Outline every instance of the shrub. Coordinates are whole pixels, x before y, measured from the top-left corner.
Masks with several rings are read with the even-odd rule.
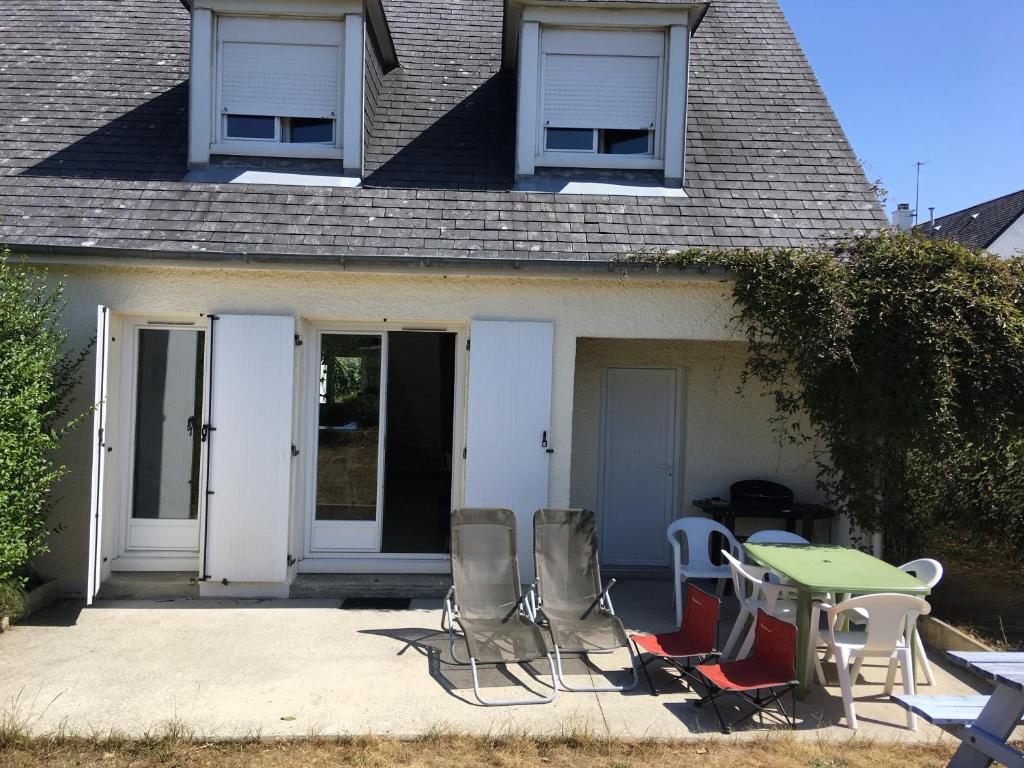
[[[29,561],[47,551],[48,516],[54,484],[67,471],[53,456],[63,435],[76,424],[66,418],[72,392],[80,381],[80,370],[85,354],[66,353],[67,332],[58,322],[64,305],[62,284],[53,289],[47,286],[44,276],[11,259],[6,251],[0,254],[0,582],[19,587],[27,583]]]

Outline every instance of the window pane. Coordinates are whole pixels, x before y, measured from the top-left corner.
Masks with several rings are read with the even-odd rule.
[[[276,136],[276,117],[244,115],[228,115],[226,119],[226,136],[232,138],[274,140]]]
[[[196,519],[198,514],[200,439],[202,417],[203,361],[205,332],[200,330],[139,329],[138,349],[132,515],[136,519]]]
[[[290,118],[289,140],[293,143],[333,143],[334,121],[330,119],[302,118]]]
[[[546,150],[565,151],[585,151],[592,152],[594,148],[594,131],[590,129],[564,128],[546,128]]]
[[[651,132],[647,130],[606,129],[602,131],[602,152],[608,154],[650,154],[650,140]]]
[[[324,334],[321,341],[316,508],[316,520],[376,520],[378,473],[379,408],[381,365],[381,336],[369,335]]]

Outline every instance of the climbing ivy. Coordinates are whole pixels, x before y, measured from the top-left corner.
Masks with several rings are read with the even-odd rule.
[[[883,532],[886,556],[895,562],[918,554],[922,534],[934,523],[955,523],[965,531],[1011,538],[1024,545],[1024,259],[1005,260],[946,241],[934,241],[913,234],[882,232],[810,248],[717,251],[637,252],[623,259],[623,269],[724,270],[731,282],[737,315],[732,319],[749,344],[741,387],[753,378],[765,385],[775,404],[773,422],[785,440],[803,443],[818,437],[829,450],[818,458],[818,486],[862,530]]]

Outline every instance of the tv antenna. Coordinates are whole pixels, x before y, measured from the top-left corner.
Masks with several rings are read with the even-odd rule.
[[[914,218],[915,227],[918,223],[919,200],[920,194],[920,181],[921,167],[928,163],[925,161],[916,161],[916,184],[915,195]]]

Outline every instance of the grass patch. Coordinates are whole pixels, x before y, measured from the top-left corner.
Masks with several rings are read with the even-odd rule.
[[[234,741],[209,741],[197,738],[171,723],[166,734],[133,740],[115,736],[85,738],[62,735],[34,738],[23,735],[0,746],[0,763],[8,768],[69,768],[73,766],[102,766],[106,768],[206,768],[314,768],[332,766],[431,768],[458,768],[474,766],[505,768],[556,766],[567,768],[679,768],[682,764],[710,768],[895,768],[944,766],[952,753],[953,743],[920,745],[852,739],[839,741],[797,739],[788,735],[725,740],[697,740],[680,742],[607,740],[585,735],[568,734],[555,737],[530,737],[520,734],[473,737],[440,731],[412,741],[368,737],[277,739],[252,738]]]

